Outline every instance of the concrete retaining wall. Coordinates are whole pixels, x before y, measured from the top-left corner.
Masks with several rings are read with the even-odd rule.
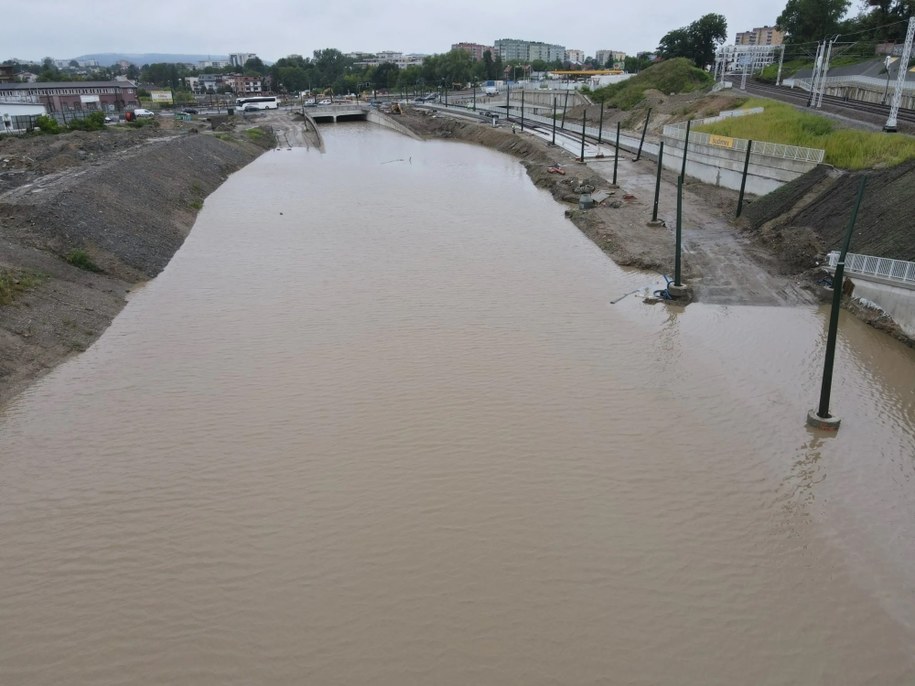
[[[859,275],[846,273],[846,278],[852,280],[855,285],[854,294],[855,298],[864,298],[877,304],[894,320],[907,336],[915,339],[915,290],[904,287],[868,279]]]
[[[367,113],[367,120],[372,123],[387,128],[391,129],[416,140],[421,140],[421,137],[394,119],[394,115],[387,115],[375,109],[370,109]]]
[[[746,152],[690,142],[687,154],[686,174],[703,182],[734,190],[740,189]],[[746,185],[746,192],[756,195],[764,195],[797,178],[817,166],[814,162],[802,161],[759,155],[751,152]],[[682,169],[683,151],[683,142],[667,136],[661,136],[664,143],[664,167],[678,172]]]

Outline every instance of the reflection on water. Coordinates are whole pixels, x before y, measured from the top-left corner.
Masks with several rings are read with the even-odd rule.
[[[186,244],[162,275],[143,289],[93,348],[43,379],[0,414],[0,683],[21,684],[192,683],[412,683],[913,684],[915,520],[915,356],[852,320],[844,320],[832,403],[844,422],[837,438],[822,438],[804,428],[805,413],[817,400],[825,314],[807,309],[646,306],[634,295],[611,306],[609,299],[643,285],[647,275],[618,269],[562,217],[562,208],[530,185],[516,161],[466,144],[416,143],[366,125],[329,128],[326,156],[300,150],[271,152],[231,179],[209,200]]]

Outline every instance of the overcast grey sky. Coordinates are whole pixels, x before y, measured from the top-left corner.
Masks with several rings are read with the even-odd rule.
[[[37,60],[49,56],[59,59],[100,52],[223,54],[252,51],[268,62],[293,53],[310,56],[314,50],[333,47],[345,52],[393,50],[408,53],[436,53],[448,51],[452,43],[467,41],[490,45],[498,38],[517,38],[561,44],[593,56],[597,49],[623,50],[629,54],[654,49],[663,35],[708,13],[723,13],[728,23],[728,43],[732,43],[736,32],[773,23],[787,1],[746,0],[719,4],[704,0],[634,0],[603,3],[547,2],[543,0],[471,0],[432,2],[412,0],[263,0],[247,3],[194,4],[176,0],[69,0],[28,0],[9,3],[4,12],[0,60],[12,57]]]

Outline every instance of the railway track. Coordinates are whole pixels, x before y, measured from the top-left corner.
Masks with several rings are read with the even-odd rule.
[[[824,111],[854,119],[870,124],[882,126],[888,118],[890,109],[889,105],[884,105],[857,100],[846,99],[836,96],[824,95],[820,111]],[[752,94],[759,95],[801,106],[806,106],[810,99],[810,94],[806,91],[756,82],[747,82],[746,87],[746,92]],[[900,108],[897,115],[897,122],[909,131],[915,131],[915,110]]]

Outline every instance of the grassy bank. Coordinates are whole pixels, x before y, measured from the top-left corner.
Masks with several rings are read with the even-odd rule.
[[[598,89],[593,92],[592,97],[596,102],[603,102],[610,106],[625,110],[635,107],[645,98],[645,91],[656,90],[666,94],[671,93],[686,93],[709,87],[714,79],[709,73],[694,67],[690,60],[683,58],[676,58],[655,64],[627,80]]]
[[[915,138],[900,134],[891,134],[839,128],[831,119],[800,111],[791,105],[764,99],[751,99],[743,107],[762,107],[766,110],[761,114],[734,118],[706,126],[695,127],[697,131],[733,137],[822,149],[826,151],[824,162],[843,169],[857,170],[883,166],[894,166],[915,157]]]

